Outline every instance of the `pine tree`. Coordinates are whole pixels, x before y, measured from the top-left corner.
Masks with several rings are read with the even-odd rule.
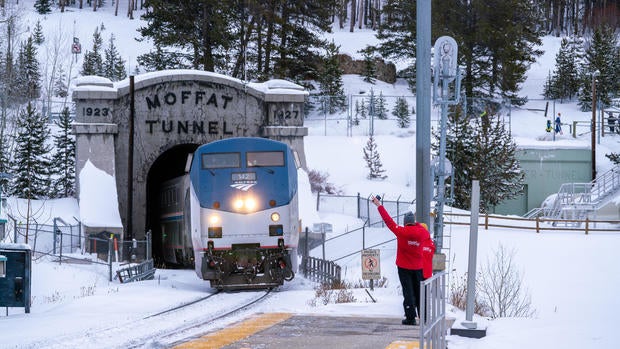
[[[332,41],[326,48],[326,53],[323,62],[323,69],[319,75],[320,95],[324,96],[329,99],[328,102],[327,111],[331,114],[336,112],[345,110],[346,100],[344,93],[342,77],[342,71],[340,68],[338,55],[339,47]]]
[[[486,213],[493,207],[508,199],[510,199],[522,194],[525,175],[516,157],[516,151],[517,147],[509,132],[498,116],[488,113],[484,116],[476,119],[474,126],[475,132],[474,142],[475,146],[474,152],[478,154],[476,163],[472,163],[470,169],[471,179],[479,179],[481,188],[481,206]]]
[[[368,116],[372,119],[376,116],[377,98],[375,95],[373,90],[371,89],[370,95],[368,98],[367,111],[368,109]]]
[[[127,75],[125,68],[125,62],[120,55],[118,51],[114,42],[114,35],[110,35],[109,44],[105,51],[104,50],[105,58],[103,65],[103,76],[113,81],[119,81],[125,79]]]
[[[38,20],[35,26],[33,33],[34,43],[39,46],[44,43],[45,39],[43,31],[43,28],[39,20]]]
[[[41,74],[39,70],[39,63],[37,57],[38,54],[32,35],[26,41],[21,43],[16,63],[14,67],[15,74],[15,78],[12,82],[12,86],[9,92],[12,98],[13,98],[19,103],[24,103],[24,102],[39,98],[41,93]]]
[[[365,147],[363,148],[364,158],[365,161],[369,170],[368,179],[384,179],[388,177],[382,174],[386,171],[382,167],[382,165],[375,141],[372,133],[369,138]]]
[[[148,72],[171,69],[191,69],[192,66],[186,62],[186,55],[182,53],[174,51],[165,51],[159,43],[154,43],[155,50],[137,57],[138,63]]]
[[[378,119],[384,120],[388,118],[387,113],[387,109],[385,103],[385,99],[382,93],[382,91],[380,91],[380,93],[377,99],[376,103],[375,112]]]
[[[36,0],[34,6],[37,11],[37,13],[44,15],[45,14],[51,13],[51,9],[52,1],[50,0]]]
[[[396,117],[398,126],[401,128],[408,128],[410,125],[409,107],[407,102],[404,97],[398,97],[395,104],[392,114]]]
[[[574,43],[579,42],[575,39],[562,38],[561,46],[556,56],[556,66],[554,71],[548,82],[549,88],[549,96],[552,98],[566,99],[570,100],[577,94],[579,86],[579,73],[578,64],[581,60],[578,49]]]
[[[415,81],[416,73],[415,69],[416,47],[416,1],[386,0],[383,4],[380,16],[390,20],[382,20],[379,26],[378,31],[376,36],[380,43],[376,48],[377,52],[385,59],[396,59],[410,64],[403,71],[409,85],[411,91],[415,92]]]
[[[356,100],[355,103],[355,113],[353,119],[353,124],[357,126],[358,125],[360,124],[360,117],[359,119],[360,113],[360,105],[359,100]]]
[[[516,197],[522,193],[524,180],[524,174],[516,157],[516,145],[509,132],[502,123],[499,117],[490,113],[485,113],[478,118],[469,118],[464,115],[462,108],[456,108],[449,116],[448,130],[446,141],[446,158],[451,161],[454,172],[447,182],[448,190],[453,190],[455,207],[469,209],[471,199],[470,195],[471,181],[475,179],[479,180],[481,189],[480,203],[481,209],[485,212],[503,201]],[[439,140],[431,146],[437,152]],[[437,132],[434,137],[439,137]]]
[[[103,75],[103,61],[101,56],[101,52],[103,43],[98,27],[97,27],[93,35],[93,46],[92,51],[86,51],[83,62],[82,71],[79,73],[84,76],[91,75],[95,75],[99,76]]]
[[[368,115],[368,110],[365,98],[363,98],[361,99],[360,112],[360,116],[362,119],[366,119]]]
[[[464,66],[465,73],[462,82],[462,89],[468,97],[486,97],[511,99],[515,105],[526,101],[517,95],[529,67],[542,52],[536,47],[542,44],[540,39],[544,34],[540,21],[539,8],[536,2],[521,0],[473,0],[469,1],[433,1],[431,28],[433,36],[449,35],[454,37],[458,45],[458,64]],[[377,48],[383,57],[397,59],[411,63],[411,72],[415,63],[416,21],[416,1],[387,0],[382,9],[382,18],[390,18],[382,21],[377,37],[381,43]]]
[[[12,165],[12,183],[11,194],[20,198],[33,199],[42,199],[48,196],[50,184],[49,175],[50,161],[48,156],[51,149],[50,145],[45,143],[50,133],[46,118],[37,112],[29,101],[25,111],[22,111],[17,123],[16,150]]]
[[[59,66],[57,77],[54,83],[53,92],[56,97],[64,98],[68,96],[68,87],[66,81],[67,81],[67,77],[65,72],[62,66]]]
[[[51,165],[53,177],[52,182],[52,197],[69,197],[75,194],[75,138],[72,132],[72,121],[70,115],[69,108],[65,107],[61,113],[59,118],[55,123],[59,130],[58,134],[54,135],[54,139],[55,151],[51,161]]]
[[[559,91],[555,88],[557,84],[553,77],[553,76],[550,71],[543,87],[543,97],[547,99],[559,99],[560,97]]]
[[[364,62],[364,69],[362,73],[363,81],[369,83],[374,84],[376,79],[376,64],[374,59],[373,52],[372,48],[367,48],[359,51],[363,54]]]
[[[596,28],[592,37],[590,45],[586,50],[585,55],[585,63],[582,76],[582,85],[579,97],[579,104],[582,111],[587,111],[591,110],[591,97],[587,96],[592,94],[592,83],[587,81],[596,73],[598,73],[596,87],[596,92],[597,102],[604,106],[610,105],[612,95],[619,92],[613,88],[619,83],[615,80],[619,78],[614,74],[616,64],[614,60],[617,56],[617,40],[612,28],[606,26]]]

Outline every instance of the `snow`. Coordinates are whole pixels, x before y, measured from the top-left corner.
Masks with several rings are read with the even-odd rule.
[[[448,336],[449,348],[456,349],[616,348],[620,340],[614,321],[620,308],[620,273],[619,232],[582,234],[578,232],[556,231],[537,234],[533,231],[496,228],[485,230],[480,227],[478,245],[478,269],[490,260],[500,244],[515,250],[514,262],[522,277],[522,286],[527,289],[536,313],[532,318],[473,319],[481,326],[487,327],[487,336],[481,339]],[[31,313],[25,315],[22,308],[0,309],[0,348],[124,348],[133,339],[144,339],[146,348],[166,327],[166,323],[197,321],[205,310],[200,308],[170,313],[164,321],[144,322],[144,318],[174,306],[200,298],[212,292],[207,283],[197,278],[193,270],[158,269],[154,280],[121,284],[116,280],[109,282],[107,266],[92,264],[59,264],[48,258],[37,258],[33,260]],[[373,193],[381,194],[386,200],[411,200],[415,198],[415,120],[408,130],[397,129],[394,121],[375,122],[376,142],[388,178],[384,181],[368,181],[362,152],[367,140],[367,126],[361,125],[354,129],[352,137],[346,137],[346,122],[316,119],[306,119],[309,135],[304,139],[308,167],[328,174],[328,182],[333,183],[343,194],[367,196]],[[357,302],[325,305],[315,299],[315,284],[299,276],[282,287],[265,303],[251,312],[287,312],[309,314],[401,317],[402,301],[395,264],[395,243],[381,246],[381,273],[387,280],[387,286],[373,290],[374,304],[362,289],[352,289]],[[31,202],[31,212],[36,212],[38,223],[50,223],[55,216],[69,222],[78,217],[86,224],[120,226],[114,179],[88,162],[79,175],[82,184],[80,200],[66,199]],[[589,133],[573,139],[567,132],[550,139],[544,129],[546,119],[541,111],[516,108],[511,111],[511,129],[519,146],[547,148],[589,148]],[[34,17],[31,1],[21,1],[30,28],[40,18],[46,34],[63,30],[81,38],[83,52],[92,46],[92,34],[96,25],[88,15],[90,9],[79,10],[72,8],[63,14],[55,12],[44,17]],[[113,16],[113,8],[108,4],[96,12],[106,29],[102,33],[105,45],[110,34],[114,32],[119,52],[126,55],[132,72],[137,55],[148,51],[148,42],[137,43],[131,34],[142,22]],[[330,222],[336,232],[361,226],[360,220],[340,212],[315,211],[316,198],[310,193],[308,178],[300,174],[300,213],[305,226],[320,222]],[[553,65],[560,38],[546,37],[544,41],[545,54],[531,67],[522,92],[534,100],[540,98],[544,81]],[[457,280],[467,269],[469,227],[448,225],[450,281]],[[341,51],[359,57],[358,51],[363,45],[377,43],[371,31],[358,30],[353,34],[337,29],[327,36],[341,46]],[[366,85],[356,76],[344,76],[346,93],[382,91],[384,95],[409,96],[405,83]],[[561,111],[565,125],[577,121],[588,122],[592,115],[580,111],[575,102],[550,105],[552,116]],[[603,154],[618,150],[619,137],[603,137],[597,145],[597,164],[599,173],[612,166]],[[361,279],[360,256],[356,255],[337,261],[343,268],[345,280],[356,283]],[[13,216],[24,217],[29,204],[24,200],[9,197],[7,208]],[[225,296],[218,304],[223,308],[236,303],[235,298],[252,296],[252,291]],[[392,234],[384,228],[367,229],[368,236],[388,237]],[[457,325],[466,318],[462,312],[448,305],[449,316],[455,317]],[[292,88],[277,81],[267,84],[268,88]],[[350,242],[344,241],[331,249],[347,249]],[[247,314],[229,318],[228,323],[238,320]],[[100,79],[82,78],[86,81],[102,83]],[[62,27],[61,23],[74,23],[72,28]],[[432,118],[437,121],[438,111],[433,110]],[[338,156],[326,155],[332,153],[338,148]]]
[[[99,227],[122,228],[122,224],[119,212],[115,178],[102,170],[95,167],[89,159],[79,173],[80,193],[79,202],[81,223],[86,226]]]

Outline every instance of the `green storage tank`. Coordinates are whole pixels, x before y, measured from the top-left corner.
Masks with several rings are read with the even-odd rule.
[[[575,147],[567,146],[554,148],[534,147],[520,147],[517,152],[517,157],[525,173],[525,183],[524,194],[514,199],[505,201],[494,208],[494,213],[508,215],[523,215],[532,209],[539,208],[544,200],[550,195],[557,193],[563,183],[586,183],[591,181],[592,167],[591,159],[592,155],[590,147]]]

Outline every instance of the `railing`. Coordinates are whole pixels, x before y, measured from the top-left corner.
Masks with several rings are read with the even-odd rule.
[[[316,207],[317,211],[324,211],[335,212],[354,216],[361,219],[373,221],[381,221],[380,215],[368,197],[362,197],[359,193],[355,196],[349,196],[318,193]],[[384,197],[381,202],[388,212],[395,213],[396,217],[400,217],[406,212],[410,210],[410,206],[414,205],[416,200],[407,200],[399,197],[395,200],[386,200]]]
[[[15,243],[27,243],[32,246],[33,253],[41,255],[55,255],[72,252],[78,250],[82,247],[82,235],[80,222],[74,218],[76,224],[69,224],[59,218],[53,218],[53,224],[39,224],[32,218],[29,224],[19,223],[17,219],[9,215],[13,228],[13,236],[11,241]]]
[[[341,267],[332,261],[307,256],[302,257],[302,270],[303,276],[316,282],[338,284],[341,280]]]
[[[547,218],[564,219],[584,219],[588,214],[588,212],[592,212],[604,206],[611,199],[612,195],[620,190],[620,166],[617,166],[597,177],[595,180],[587,183],[566,183],[562,184],[552,204],[548,207],[543,208],[538,213]],[[534,216],[531,212],[527,216]]]
[[[420,283],[420,299],[425,301],[420,302],[420,327],[419,348],[447,348],[446,339],[447,326],[446,321],[446,272],[442,271],[435,274],[430,278]]]
[[[153,259],[150,259],[136,265],[117,270],[116,274],[120,282],[123,283],[145,280],[149,280],[154,278],[155,271]]]
[[[558,219],[537,217],[533,219],[519,217],[501,216],[486,214],[479,215],[479,225],[487,231],[490,227],[526,230],[534,230],[538,233],[545,231],[582,231],[586,234],[593,232],[619,232],[620,220],[594,220],[586,218],[584,219]],[[469,218],[471,214],[448,213],[444,213],[444,224],[461,225],[470,226]],[[563,224],[568,226],[560,228],[556,226]],[[570,228],[567,223],[576,223]],[[463,220],[458,218],[463,216]],[[549,223],[549,225],[544,225],[544,223]]]

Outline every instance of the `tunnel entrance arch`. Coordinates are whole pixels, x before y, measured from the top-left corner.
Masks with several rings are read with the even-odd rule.
[[[152,240],[152,255],[159,266],[162,262],[163,240],[161,224],[161,194],[162,184],[166,181],[184,175],[186,168],[188,156],[194,152],[199,145],[197,144],[182,144],[174,146],[170,149],[162,153],[153,163],[147,175],[146,196],[146,224],[145,229],[151,232]]]
[[[87,161],[115,178],[119,213],[122,220],[121,239],[143,239],[148,228],[152,227],[151,184],[164,177],[168,170],[166,163],[176,163],[176,156],[195,148],[199,145],[230,137],[264,137],[288,143],[299,155],[305,169],[303,139],[308,130],[303,126],[305,97],[309,94],[300,86],[284,80],[272,80],[262,83],[248,83],[215,73],[189,70],[170,70],[139,75],[114,83],[105,78],[90,76],[79,78],[73,93],[76,109],[76,117],[73,128],[76,138],[76,173],[78,177]],[[102,227],[84,226],[84,232],[88,234],[101,232]],[[80,197],[80,201],[103,199]],[[80,184],[78,179],[77,190],[79,196]]]

